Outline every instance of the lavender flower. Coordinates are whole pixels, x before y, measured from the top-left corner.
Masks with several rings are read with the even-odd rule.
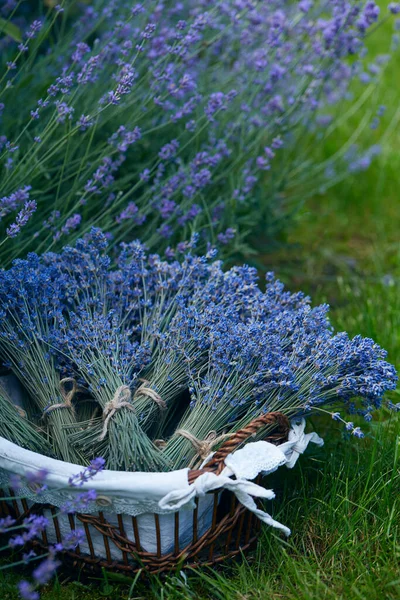
[[[18,583],[18,590],[22,600],[39,600],[39,592],[35,590],[34,586],[28,582],[24,580]]]
[[[32,600],[39,600],[38,588],[51,580],[61,562],[56,557],[58,552],[71,550],[75,550],[85,538],[84,530],[75,529],[69,533],[63,534],[62,541],[53,546],[49,546],[47,555],[32,572],[33,584],[23,580],[17,584],[21,599]],[[0,533],[8,533],[22,529],[22,533],[11,537],[8,544],[9,548],[19,548],[41,535],[51,523],[45,516],[33,514],[23,520],[22,525],[16,525],[16,521],[9,516],[0,520]],[[96,495],[93,490],[79,496],[87,496],[80,504],[75,498],[74,507],[70,511],[62,508],[60,513],[86,510],[90,499],[95,499]],[[91,479],[104,467],[104,461],[100,458],[92,461],[89,470]],[[45,482],[47,475],[43,470],[32,473],[27,473],[27,481]],[[27,565],[39,557],[32,549],[27,552],[23,553],[22,560]],[[14,567],[13,562],[6,567]],[[55,517],[59,516],[56,512]]]
[[[85,470],[69,479],[69,484],[73,486],[81,486],[91,480],[96,474],[104,469],[105,461],[103,457],[98,457],[92,460],[91,459],[89,466]]]
[[[0,533],[4,533],[6,531],[14,525],[16,521],[10,516],[6,516],[8,517],[2,518],[0,520]]]
[[[27,201],[24,206],[22,210],[17,215],[15,223],[11,224],[6,231],[8,237],[13,238],[17,236],[20,232],[21,228],[25,226],[28,222],[37,208],[37,203],[33,200],[34,201]]]
[[[254,4],[209,2],[147,4],[136,9],[99,0],[96,10],[83,4],[72,28],[66,19],[62,36],[52,30],[60,20],[53,14],[46,20],[27,23],[19,51],[8,39],[0,62],[7,74],[9,88],[5,88],[1,123],[12,123],[0,143],[0,166],[7,171],[0,187],[0,217],[4,219],[4,228],[13,239],[20,231],[1,203],[28,182],[34,188],[38,209],[25,227],[27,246],[30,238],[43,249],[60,243],[63,232],[44,231],[39,225],[60,209],[71,244],[95,222],[118,238],[123,227],[128,240],[138,233],[150,248],[160,251],[190,236],[194,224],[202,232],[201,247],[219,235],[224,241],[223,253],[244,252],[266,231],[273,232],[288,215],[269,201],[284,193],[288,200],[285,206],[320,190],[333,172],[339,177],[368,167],[376,155],[372,150],[349,157],[337,151],[330,170],[320,168],[309,156],[298,157],[295,141],[307,133],[317,138],[327,122],[320,115],[340,113],[340,103],[347,100],[354,79],[377,80],[381,65],[368,65],[363,58],[368,36],[379,18],[379,8],[374,1],[345,3],[335,0],[318,3],[306,0],[282,4],[279,0]],[[24,87],[24,63],[16,58],[30,48],[38,85]],[[7,261],[20,254],[22,245],[11,240],[5,249]],[[233,222],[238,235],[235,247],[224,242]],[[289,164],[282,169],[277,154],[281,147]],[[50,62],[45,41],[50,36],[54,43]],[[81,218],[78,230],[72,220],[78,213]],[[397,14],[397,4],[390,3],[389,12]],[[18,122],[11,118],[13,112],[19,115]],[[49,35],[37,35],[42,28]],[[129,216],[136,205],[137,215]],[[49,199],[57,198],[57,208]]]
[[[17,209],[25,202],[25,203],[29,200],[29,196],[31,188],[31,186],[25,186],[12,193],[8,196],[0,199],[0,218]]]

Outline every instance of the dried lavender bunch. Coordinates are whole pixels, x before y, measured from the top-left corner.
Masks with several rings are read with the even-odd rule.
[[[163,339],[163,352],[159,360],[159,366],[154,369],[155,375],[164,373],[172,365],[175,371],[170,379],[175,380],[179,377],[182,386],[190,387],[190,382],[198,375],[198,371],[209,364],[208,350],[214,334],[215,324],[229,323],[240,324],[254,320],[256,313],[259,320],[265,320],[268,316],[275,317],[287,306],[299,306],[310,303],[303,293],[291,294],[283,291],[283,286],[278,281],[268,286],[266,294],[263,295],[258,285],[258,277],[256,269],[246,266],[234,267],[224,272],[220,261],[215,261],[210,266],[207,279],[202,281],[202,285],[191,292],[190,302],[180,306],[176,315]],[[174,402],[168,402],[158,431],[161,437],[160,429],[165,422],[168,430],[172,428],[172,424],[176,418],[176,406]],[[163,364],[163,356],[168,356],[167,360]],[[196,357],[192,356],[195,349]],[[197,352],[201,347],[201,354]]]
[[[79,430],[70,436],[72,443],[88,456],[103,454],[111,468],[153,470],[166,466],[165,459],[149,440],[141,428],[154,420],[169,398],[168,390],[173,398],[183,385],[165,369],[155,369],[154,365],[159,366],[159,343],[178,305],[187,302],[193,291],[206,279],[209,269],[207,257],[195,257],[189,252],[182,261],[167,262],[154,255],[148,255],[139,241],[123,246],[117,257],[118,269],[111,268],[111,261],[107,253],[107,238],[95,228],[84,240],[78,241],[75,247],[66,247],[60,255],[52,254],[45,255],[43,260],[55,265],[62,278],[69,280],[68,305],[64,312],[65,320],[51,339],[51,346],[61,364],[65,363],[63,372],[79,381],[99,404],[103,413],[103,421],[96,419],[87,424],[77,423]],[[125,409],[108,420],[109,404],[121,388],[125,390]],[[188,249],[195,244],[195,238],[191,244],[184,244],[181,249]],[[143,383],[154,372],[154,381]],[[161,361],[164,367],[168,362],[163,354]]]
[[[53,329],[63,321],[63,308],[65,300],[65,285],[54,268],[43,264],[36,255],[31,254],[26,260],[17,260],[9,271],[0,271],[0,354],[3,360],[3,364],[11,369],[23,383],[35,403],[47,432],[48,440],[54,451],[62,460],[79,462],[83,458],[69,445],[64,426],[75,424],[75,414],[69,393],[60,381],[60,377],[55,358],[51,355],[46,341]]]
[[[106,460],[109,468],[125,470],[157,470],[166,466],[166,460],[140,427],[138,413],[132,401],[137,375],[149,361],[150,352],[148,344],[139,344],[135,339],[134,328],[140,315],[136,313],[133,305],[128,306],[128,299],[125,293],[130,282],[125,280],[121,289],[121,276],[111,265],[111,260],[107,253],[108,247],[106,236],[94,228],[86,238],[78,241],[75,247],[66,247],[60,255],[47,253],[42,260],[57,269],[60,280],[69,282],[66,302],[63,313],[64,319],[48,338],[51,353],[56,356],[64,374],[79,382],[99,405],[101,418],[95,418],[85,423],[79,422],[69,439],[88,458],[102,454]]]
[[[160,404],[154,401],[156,391],[139,383],[139,374],[146,374],[151,352],[156,361],[159,340],[178,304],[184,302],[207,275],[209,260],[188,254],[182,262],[175,261],[168,263],[153,255],[147,256],[139,243],[123,247],[118,258],[119,269],[113,268],[107,252],[107,238],[95,228],[86,238],[78,241],[74,247],[66,247],[61,254],[49,253],[40,258],[31,254],[29,261],[17,261],[12,269],[3,276],[10,281],[9,297],[12,301],[24,305],[23,297],[28,291],[15,284],[15,276],[18,268],[23,269],[26,282],[46,282],[40,293],[46,300],[36,294],[33,288],[29,291],[35,299],[35,328],[26,322],[33,319],[29,312],[21,329],[20,336],[29,335],[30,349],[28,370],[41,374],[41,369],[36,369],[40,356],[34,356],[32,348],[44,349],[53,374],[58,383],[60,376],[74,380],[73,393],[78,382],[98,404],[104,416],[85,423],[66,420],[62,428],[63,432],[80,429],[68,437],[75,452],[84,455],[86,460],[100,452],[106,457],[110,468],[154,470],[166,466],[166,460],[148,438],[139,425],[139,420],[146,422],[149,414],[160,413]],[[5,331],[3,338],[8,341],[12,353],[17,354],[19,349]],[[38,385],[35,378],[29,389],[34,394]],[[20,369],[19,374],[25,381],[31,375]],[[123,406],[110,407],[110,402],[118,405],[122,400]],[[53,385],[46,385],[47,378],[45,383],[48,394]],[[8,327],[10,321],[5,318],[4,327]],[[47,296],[55,293],[50,302]]]
[[[177,251],[178,261],[174,253],[170,251],[170,261],[160,259],[159,255],[148,255],[142,245],[137,242],[123,246],[118,259],[119,268],[116,277],[121,281],[120,288],[123,301],[124,321],[130,324],[141,344],[149,347],[151,351],[151,361],[141,372],[135,395],[135,404],[141,417],[141,425],[146,431],[157,421],[159,432],[166,413],[187,387],[188,380],[181,356],[176,354],[174,337],[188,336],[188,331],[178,330],[174,325],[176,312],[192,302],[192,296],[205,285],[213,273],[215,266],[211,261],[216,254],[211,249],[206,257],[198,257],[192,254],[192,249],[196,247],[198,236],[193,236],[190,243],[181,243]],[[193,338],[189,354],[191,363],[202,362],[202,351],[200,345]],[[203,344],[205,337],[207,333],[203,331]]]
[[[189,407],[178,426],[176,432],[168,442],[164,451],[176,467],[189,464],[197,452],[196,443],[189,436],[201,441],[207,439],[212,431],[217,436],[237,429],[241,421],[248,422],[263,410],[266,396],[271,404],[278,390],[280,395],[285,391],[297,392],[297,386],[287,366],[282,364],[282,339],[269,330],[267,324],[249,319],[245,322],[238,320],[236,310],[210,304],[207,309],[196,311],[196,316],[190,317],[196,319],[199,325],[211,315],[214,321],[209,333],[210,341],[203,367],[194,371],[189,368],[188,372],[191,401]],[[291,414],[299,413],[301,401],[293,398],[290,407]],[[203,458],[212,450],[210,446]]]
[[[90,311],[83,308],[77,314],[69,313],[67,328],[61,332],[65,341],[62,352],[74,366],[74,373],[87,387],[92,396],[99,404],[103,418],[95,420],[82,429],[82,423],[78,424],[79,430],[70,438],[89,458],[101,450],[109,469],[155,471],[167,468],[168,461],[141,428],[139,420],[140,414],[136,405],[133,389],[137,378],[137,373],[141,371],[149,360],[149,353],[147,348],[129,340],[131,331],[122,328],[112,311],[103,316],[93,305]]]
[[[386,353],[371,340],[357,336],[352,340],[344,333],[334,334],[327,316],[328,306],[310,308],[308,299],[297,295],[292,296],[283,290],[283,286],[269,275],[265,294],[260,294],[258,305],[254,303],[245,322],[236,320],[234,311],[229,312],[225,305],[214,330],[205,367],[190,376],[191,404],[178,427],[178,431],[169,441],[164,451],[177,468],[189,463],[197,454],[196,444],[188,436],[203,442],[211,431],[218,435],[235,431],[263,412],[279,411],[289,416],[306,415],[310,413],[330,412],[334,418],[342,420],[355,436],[362,437],[362,431],[351,423],[346,423],[337,410],[341,405],[346,413],[363,415],[367,422],[372,418],[372,412],[381,406],[382,394],[396,387],[397,376],[394,367],[385,361]],[[199,312],[198,320],[205,318],[203,312]],[[186,437],[179,430],[190,433]],[[230,300],[224,297],[224,303]]]
[[[351,173],[366,168],[377,151],[376,145],[363,153],[349,151],[350,142],[320,165],[310,150],[336,132],[333,114],[346,112],[339,109],[354,80],[375,87],[378,73],[384,66],[384,58],[368,65],[364,57],[367,36],[376,27],[380,8],[372,1],[319,0],[222,1],[192,0],[179,3],[150,1],[133,6],[125,2],[98,0],[87,5],[72,1],[63,3],[63,10],[49,10],[47,18],[28,17],[24,7],[3,7],[2,19],[12,22],[1,41],[0,62],[0,219],[5,234],[0,256],[3,264],[32,247],[32,239],[40,252],[80,237],[93,223],[114,234],[116,241],[138,236],[157,252],[189,236],[193,230],[202,231],[203,246],[209,240],[229,245],[224,252],[245,253],[285,225],[287,215],[298,202]],[[26,85],[30,73],[35,71],[35,81]]]
[[[116,257],[117,269],[113,268],[107,252],[107,238],[98,230],[94,230],[74,247],[66,247],[60,255],[52,254],[45,255],[44,260],[54,263],[61,274],[69,280],[69,306],[66,312],[65,326],[52,341],[52,347],[56,352],[61,363],[66,359],[66,374],[71,375],[71,363],[75,378],[83,377],[80,383],[86,384],[94,397],[100,396],[99,401],[103,409],[123,384],[132,388],[135,409],[146,431],[170,400],[175,398],[188,381],[181,364],[177,365],[173,356],[167,359],[165,348],[161,351],[164,336],[178,307],[187,304],[195,290],[203,286],[211,270],[210,259],[215,255],[211,250],[206,258],[194,256],[191,252],[196,243],[196,235],[190,243],[181,244],[178,252],[187,251],[180,262],[175,259],[169,262],[156,255],[149,255],[141,243],[124,244]],[[96,421],[85,433],[73,435],[72,440],[80,447],[91,440],[94,444],[100,435]],[[101,439],[102,445],[91,446],[91,453],[109,456]],[[113,390],[100,390],[109,381],[113,381]],[[144,446],[142,454],[150,461],[151,453]],[[123,455],[138,455],[131,446]],[[120,445],[116,440],[114,446],[117,454],[121,455]],[[132,457],[123,464],[132,464]]]

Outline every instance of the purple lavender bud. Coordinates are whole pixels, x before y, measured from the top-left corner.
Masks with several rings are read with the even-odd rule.
[[[166,224],[163,224],[162,226],[157,229],[157,233],[163,238],[168,238],[172,236],[173,232],[173,231],[170,225]]]
[[[4,533],[16,523],[15,519],[14,519],[10,516],[5,517],[0,519],[0,533]]]
[[[74,112],[74,108],[72,106],[68,106],[66,102],[57,101],[55,102],[56,110],[58,115],[57,120],[58,123],[63,123],[67,120],[65,119],[71,120]]]
[[[224,93],[220,92],[216,92],[211,94],[209,98],[208,103],[205,109],[205,112],[209,120],[212,121],[214,120],[214,116],[216,112],[222,110],[226,110],[227,107],[226,102],[226,97]]]
[[[144,30],[141,34],[142,38],[145,39],[151,39],[156,29],[156,24],[152,23],[148,23],[150,24],[147,24]]]
[[[145,9],[144,8],[142,4],[136,4],[131,10],[131,14],[132,16],[136,16],[141,13],[143,13]]]
[[[218,234],[217,238],[220,243],[224,245],[228,244],[235,236],[236,231],[232,228],[228,228],[225,232]]]
[[[85,532],[80,529],[76,529],[64,536],[62,543],[56,544],[54,548],[58,552],[66,550],[75,550],[85,539]]]
[[[268,170],[272,167],[271,166],[269,162],[268,159],[263,156],[258,156],[256,159],[256,163],[257,167],[261,170]]]
[[[31,550],[28,552],[23,554],[22,557],[23,560],[25,564],[27,564],[38,555],[32,550]]]
[[[179,148],[179,143],[177,140],[173,140],[170,142],[162,147],[158,155],[162,160],[168,160],[176,156],[177,151]]]
[[[99,472],[103,470],[105,466],[105,459],[102,457],[97,457],[90,462],[89,466],[85,468],[82,472],[74,476],[69,479],[69,484],[72,486],[80,486],[87,482],[91,479]]]
[[[79,119],[76,123],[76,124],[80,129],[81,131],[85,131],[93,125],[93,121],[91,117],[88,115],[82,115]]]
[[[146,168],[141,174],[140,172],[140,179],[144,182],[148,182],[150,179],[150,170]]]
[[[78,228],[81,222],[82,218],[80,214],[74,214],[74,215],[68,218],[63,226],[62,225],[61,232],[63,234],[67,234],[74,230]]]
[[[370,128],[373,130],[377,129],[379,127],[380,121],[378,117],[374,117],[370,125]]]
[[[271,159],[274,158],[275,154],[269,147],[265,147],[264,149],[265,155],[266,153],[267,158]]]
[[[116,221],[119,225],[124,220],[132,219],[136,216],[138,212],[138,208],[136,204],[134,202],[130,202],[125,209],[121,212],[119,216],[116,217]]]
[[[17,585],[20,596],[22,600],[39,600],[39,594],[35,589],[32,584],[26,581],[22,581],[17,584]]]
[[[37,20],[33,21],[28,30],[26,34],[27,39],[31,39],[35,38],[42,27],[42,23],[40,20]]]
[[[53,556],[49,556],[33,571],[32,575],[37,584],[42,585],[46,584],[54,575],[61,562],[55,560]]]
[[[352,431],[352,435],[353,435],[358,438],[363,438],[364,436],[364,434],[360,428],[361,427],[355,427]]]
[[[201,169],[200,171],[193,176],[193,183],[196,188],[203,188],[210,183],[212,176],[212,175],[209,169]]]
[[[302,12],[307,13],[312,8],[313,4],[314,3],[310,0],[301,0],[299,3],[299,8]]]
[[[73,53],[71,57],[74,62],[80,62],[83,57],[86,53],[90,52],[90,47],[85,43],[81,42],[76,44],[76,49]]]
[[[18,213],[16,220],[17,224],[21,227],[25,226],[35,211],[36,211],[37,207],[36,201],[32,200],[28,200],[25,204],[23,209]]]

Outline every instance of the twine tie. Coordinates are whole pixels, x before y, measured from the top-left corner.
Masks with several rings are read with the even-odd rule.
[[[196,438],[193,434],[186,430],[182,429],[178,429],[175,435],[179,435],[187,439],[192,445],[196,451],[196,456],[194,457],[188,467],[191,468],[198,457],[203,460],[204,460],[209,456],[212,451],[213,447],[228,438],[232,437],[235,434],[231,433],[218,435],[215,430],[210,431],[207,435],[203,440]]]
[[[131,393],[130,388],[126,385],[121,385],[116,391],[112,400],[108,402],[104,407],[103,414],[104,423],[102,432],[99,437],[99,440],[102,441],[105,437],[107,435],[109,422],[118,410],[125,408],[135,413],[135,407],[130,403],[131,397]]]
[[[135,392],[134,399],[140,396],[147,396],[153,400],[158,406],[161,410],[165,410],[167,406],[166,403],[156,391],[149,387],[150,382],[144,379],[139,380],[143,382]]]
[[[70,377],[62,378],[59,383],[61,395],[64,401],[60,403],[54,404],[51,405],[44,410],[44,413],[47,414],[57,409],[62,409],[66,408],[70,409],[74,414],[75,412],[74,407],[72,403],[78,387],[74,378]],[[72,387],[68,392],[65,385],[69,383],[73,384]]]

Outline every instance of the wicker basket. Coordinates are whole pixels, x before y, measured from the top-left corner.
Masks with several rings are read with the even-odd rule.
[[[1,502],[1,512],[5,515],[10,514],[21,521],[31,514],[44,514],[52,517],[52,532],[43,532],[42,539],[35,543],[44,549],[54,542],[62,542],[67,531],[66,522],[70,531],[78,527],[85,530],[86,541],[75,550],[63,552],[65,559],[72,560],[73,564],[92,572],[103,568],[120,573],[133,574],[140,570],[151,573],[160,573],[188,566],[193,567],[215,564],[237,555],[250,548],[257,538],[262,523],[240,503],[232,492],[219,490],[208,494],[206,498],[196,499],[194,508],[184,514],[186,525],[190,517],[190,540],[182,545],[181,522],[183,512],[177,511],[171,515],[145,514],[147,531],[151,525],[155,551],[150,553],[142,547],[140,531],[143,526],[139,517],[116,514],[111,521],[106,515],[106,510],[93,514],[62,515],[62,524],[55,505],[29,502],[25,499],[16,499],[11,502]],[[287,417],[275,411],[258,417],[224,443],[202,469],[188,471],[189,485],[207,471],[219,475],[224,467],[224,459],[264,426],[273,426],[273,431],[265,440],[276,445],[286,441],[290,427]],[[162,539],[163,529],[161,522],[165,516],[170,518],[172,527],[170,528],[171,546],[166,552]],[[99,551],[99,539],[104,547]],[[14,492],[7,490],[7,497]]]

